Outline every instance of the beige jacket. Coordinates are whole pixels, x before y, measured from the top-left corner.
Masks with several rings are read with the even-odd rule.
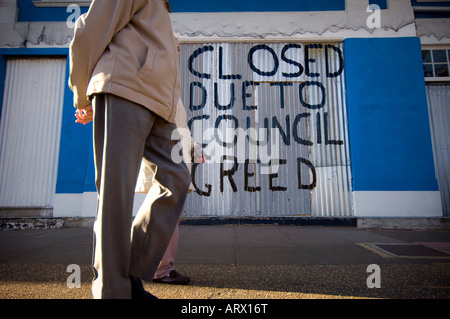
[[[90,97],[96,93],[110,93],[121,97],[144,106],[171,123],[175,123],[176,107],[180,94],[179,63],[177,52],[177,44],[174,37],[169,16],[170,7],[167,0],[93,0],[88,12],[78,19],[73,39],[70,46],[70,72],[69,85],[74,93],[74,104],[76,108],[85,108],[91,104]]]

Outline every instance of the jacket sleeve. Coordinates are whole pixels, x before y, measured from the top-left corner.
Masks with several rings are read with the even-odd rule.
[[[140,3],[144,3],[146,1],[138,0],[93,0],[90,7],[89,11],[78,19],[75,28],[74,36],[69,48],[70,62],[70,67],[69,86],[74,93],[74,106],[77,108],[85,108],[91,104],[86,94],[89,82],[94,69],[98,61],[113,38],[121,29],[125,27],[132,18]]]

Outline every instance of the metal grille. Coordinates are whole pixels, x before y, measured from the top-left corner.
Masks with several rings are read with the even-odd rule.
[[[205,216],[260,216],[267,217],[290,216],[352,216],[350,164],[348,153],[348,142],[345,103],[342,44],[338,43],[206,43],[181,45],[182,85],[182,98],[188,113],[189,124],[194,139],[203,146],[208,163],[193,166],[193,181],[198,191],[188,196],[185,215],[194,217]]]

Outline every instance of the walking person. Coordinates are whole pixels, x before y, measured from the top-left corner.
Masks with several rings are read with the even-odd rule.
[[[78,20],[70,49],[70,75],[69,84],[74,93],[77,123],[86,124],[93,119],[94,141],[94,154],[98,200],[97,212],[94,227],[94,243],[93,260],[94,276],[92,291],[94,298],[121,298],[150,299],[155,297],[143,289],[141,279],[151,281],[167,247],[181,214],[190,182],[189,171],[184,163],[175,163],[170,155],[177,142],[171,139],[172,133],[175,129],[176,108],[180,95],[179,66],[176,43],[169,18],[170,6],[168,0],[93,0],[88,12]],[[143,205],[149,205],[131,220],[135,187],[142,157],[154,164],[154,184]]]

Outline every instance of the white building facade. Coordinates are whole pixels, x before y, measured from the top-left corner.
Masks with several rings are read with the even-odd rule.
[[[258,1],[258,5],[236,1],[190,1],[172,0],[172,22],[181,44],[182,99],[188,114],[188,123],[194,138],[207,155],[207,163],[193,166],[192,179],[196,191],[189,195],[183,216],[187,218],[373,218],[441,218],[449,215],[449,109],[450,1],[388,0],[278,1]],[[87,11],[90,1],[49,1],[1,0],[0,5],[0,82],[1,86],[0,217],[95,217],[96,203],[92,146],[92,127],[75,124],[71,90],[67,87],[68,69],[68,47],[73,34],[73,23],[80,14]],[[145,195],[137,193],[135,203],[137,208]]]

